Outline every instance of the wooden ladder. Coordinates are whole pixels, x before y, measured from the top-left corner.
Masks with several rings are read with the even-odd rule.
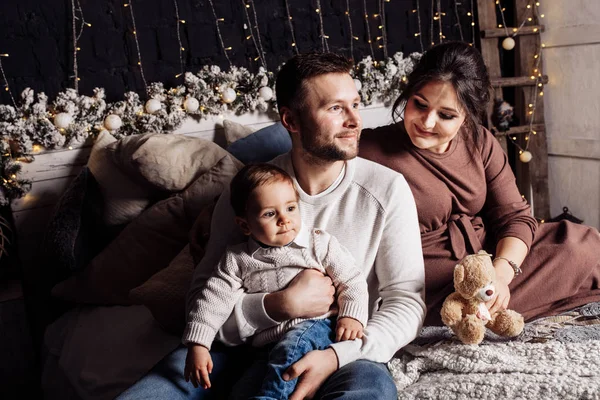
[[[529,105],[536,101],[535,85],[549,82],[546,75],[532,79],[531,72],[534,67],[534,55],[538,48],[537,44],[541,40],[539,34],[544,30],[544,26],[524,26],[519,29],[518,35],[514,37],[516,44],[514,49],[509,51],[515,51],[515,77],[502,77],[501,72],[500,54],[501,48],[500,43],[506,36],[505,27],[498,28],[496,11],[498,7],[495,0],[477,0],[481,48],[481,52],[490,75],[494,93],[494,99],[503,99],[503,88],[514,87],[515,95],[514,114],[524,125],[512,127],[507,132],[501,132],[492,125],[491,118],[493,111],[493,101],[488,108],[487,127],[493,130],[506,152],[507,150],[507,136],[516,137],[521,147],[525,148],[526,142],[531,131],[536,132],[535,136],[531,136],[528,150],[533,156],[531,161],[526,164],[517,161],[516,168],[517,183],[521,192],[532,206],[534,214],[540,220],[548,220],[550,216],[548,180],[548,155],[544,121],[543,103],[542,98],[538,98],[532,126],[530,130],[531,117],[527,111]],[[508,5],[509,1],[513,2],[516,20],[520,22],[530,14],[531,10],[527,8],[528,3],[535,7],[530,0],[501,0],[503,6]],[[508,31],[512,33],[514,28],[508,26]]]

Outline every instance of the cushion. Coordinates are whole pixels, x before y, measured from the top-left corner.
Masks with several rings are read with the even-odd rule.
[[[114,145],[117,140],[109,132],[104,130],[98,136],[92,148],[87,166],[99,184],[104,202],[103,222],[107,225],[118,225],[127,223],[140,214],[150,203],[150,192],[125,175],[113,161]]]
[[[129,176],[140,184],[149,186],[158,191],[178,192],[183,190],[213,166],[228,153],[214,142],[198,138],[175,134],[147,134],[125,137],[115,144],[114,161]]]
[[[159,270],[166,267],[188,242],[188,233],[194,221],[188,219],[184,212],[183,199],[177,195],[155,204],[132,221],[102,252],[97,255],[83,271],[56,285],[52,290],[52,294],[62,299],[79,303],[104,304],[117,304],[126,305],[130,304],[129,291],[144,282]]]
[[[267,162],[274,158],[291,150],[292,145],[291,138],[287,130],[279,122],[259,130],[252,134],[233,143],[227,147],[227,151],[229,152],[244,164],[260,162]]]
[[[243,138],[248,136],[256,131],[254,128],[240,124],[236,122],[226,119],[223,120],[224,134],[227,146]]]
[[[146,282],[130,291],[130,298],[133,304],[140,304],[146,306],[163,329],[169,332],[181,336],[184,330],[186,317],[185,313],[186,295],[191,283],[194,268],[195,264],[188,245],[172,260],[168,267],[158,272],[154,275]]]

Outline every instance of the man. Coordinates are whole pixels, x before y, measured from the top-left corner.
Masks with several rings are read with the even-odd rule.
[[[416,208],[412,195],[403,177],[389,169],[357,157],[362,122],[359,113],[360,98],[349,72],[352,66],[345,58],[334,54],[314,54],[296,55],[279,72],[276,85],[278,105],[282,123],[292,137],[292,151],[271,161],[291,174],[299,194],[303,224],[310,228],[321,228],[332,234],[351,252],[368,283],[370,317],[362,339],[336,343],[329,348],[310,352],[289,368],[283,379],[300,379],[290,399],[327,398],[329,394],[346,399],[397,399],[396,389],[385,364],[400,348],[415,338],[424,320],[424,270]],[[285,290],[268,294],[246,294],[238,303],[232,315],[219,333],[219,341],[229,345],[241,344],[257,332],[296,317],[312,318],[324,314],[334,301],[334,290],[330,278],[309,270],[298,275]],[[174,398],[208,398],[216,395],[182,382],[184,349],[180,347],[120,398],[141,398],[154,387],[154,396]],[[196,269],[188,299],[194,298],[216,265],[226,246],[244,240],[234,223],[234,214],[229,203],[229,191],[226,190],[215,208],[207,253]],[[231,349],[213,348],[211,355],[215,364],[211,377],[215,391],[221,385],[230,387],[235,379],[227,366],[239,366],[245,345]],[[252,390],[243,383],[237,386],[236,392],[242,395],[251,395]]]

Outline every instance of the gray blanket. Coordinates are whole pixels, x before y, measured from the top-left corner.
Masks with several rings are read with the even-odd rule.
[[[524,333],[515,340],[508,340],[489,334],[481,345],[464,345],[456,341],[446,328],[425,327],[416,341],[406,347],[398,358],[394,358],[388,365],[399,391],[399,399],[566,399],[600,399],[600,316],[586,315],[579,310],[572,313],[527,324]]]

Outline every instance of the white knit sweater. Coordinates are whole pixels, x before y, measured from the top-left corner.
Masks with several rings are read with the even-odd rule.
[[[190,314],[183,338],[184,344],[193,343],[200,344],[210,349],[212,343],[218,330],[228,318],[242,293],[268,293],[284,289],[298,273],[307,268],[314,268],[330,276],[336,289],[340,317],[351,317],[366,325],[368,314],[368,296],[366,280],[356,266],[350,253],[340,245],[336,239],[322,230],[302,228],[292,243],[283,247],[264,248],[251,238],[245,243],[229,247],[220,262],[213,276],[207,280],[194,309]],[[279,340],[286,330],[305,319],[296,318],[257,333],[253,339],[253,345],[260,346]],[[328,314],[318,318],[326,318]]]
[[[369,292],[369,320],[362,340],[347,341],[331,344],[337,354],[339,367],[360,358],[378,362],[386,362],[402,347],[414,339],[423,323],[425,314],[424,291],[424,269],[416,207],[412,194],[404,178],[399,173],[370,161],[359,158],[347,161],[344,175],[335,186],[316,196],[311,196],[303,191],[296,180],[289,152],[273,160],[274,164],[284,169],[293,177],[296,188],[300,195],[300,209],[304,226],[308,228],[320,227],[328,232],[350,251],[367,281]],[[227,189],[218,202],[213,215],[210,238],[205,256],[196,268],[188,297],[188,311],[195,311],[200,291],[223,255],[227,246],[245,241],[244,237],[235,224],[233,211],[229,201],[229,193]],[[246,341],[257,332],[278,325],[266,312],[263,303],[265,293],[241,294],[231,316],[221,328],[217,337],[223,343],[235,345]]]

